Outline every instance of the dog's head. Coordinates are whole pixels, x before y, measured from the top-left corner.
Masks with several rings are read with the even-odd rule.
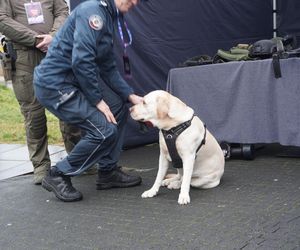
[[[167,130],[191,118],[194,111],[180,100],[174,96],[165,91],[161,90],[155,90],[144,96],[144,100],[143,103],[135,105],[130,108],[130,113],[132,118],[137,121],[147,122],[151,122],[154,126],[160,129],[165,129]]]

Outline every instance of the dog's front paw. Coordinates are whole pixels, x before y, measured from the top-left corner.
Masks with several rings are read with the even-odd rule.
[[[185,205],[189,203],[190,203],[190,197],[188,193],[184,194],[185,193],[180,193],[178,200],[178,203],[181,205]]]
[[[156,196],[156,195],[158,191],[157,191],[154,189],[150,189],[146,191],[140,196],[143,198],[150,198]]]

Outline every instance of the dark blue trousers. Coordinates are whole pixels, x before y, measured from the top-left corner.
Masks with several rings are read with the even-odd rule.
[[[40,103],[61,120],[74,125],[80,127],[83,132],[82,138],[76,145],[69,155],[55,165],[58,169],[67,175],[73,176],[78,175],[97,163],[102,171],[108,171],[116,167],[122,149],[125,127],[128,115],[128,108],[119,96],[107,86],[103,86],[103,92],[104,100],[109,106],[117,121],[117,125],[108,122],[105,116],[95,106],[91,105],[81,91],[73,87],[68,89],[54,90],[40,87],[35,84],[35,93]]]

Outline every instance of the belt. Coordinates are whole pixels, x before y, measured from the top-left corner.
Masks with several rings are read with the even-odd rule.
[[[29,47],[25,46],[15,43],[13,43],[13,48],[17,50],[26,50],[24,51],[29,50],[33,50],[36,48],[32,47]]]

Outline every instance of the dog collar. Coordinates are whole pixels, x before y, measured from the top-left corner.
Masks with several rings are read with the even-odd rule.
[[[182,168],[183,166],[182,160],[178,153],[176,146],[176,140],[179,135],[186,129],[190,126],[192,121],[194,117],[194,114],[191,119],[177,126],[172,128],[169,130],[161,130],[165,140],[171,159],[172,159],[173,167],[178,168]],[[205,143],[206,141],[206,126],[204,123],[204,136],[201,142],[196,151],[196,154]]]
[[[174,127],[169,130],[162,130],[163,133],[166,138],[170,138],[170,139],[174,137],[174,135],[177,139],[178,135],[179,135],[187,128],[191,125],[191,121],[193,120],[194,116],[194,114],[191,119],[185,122],[178,125],[179,126]]]

